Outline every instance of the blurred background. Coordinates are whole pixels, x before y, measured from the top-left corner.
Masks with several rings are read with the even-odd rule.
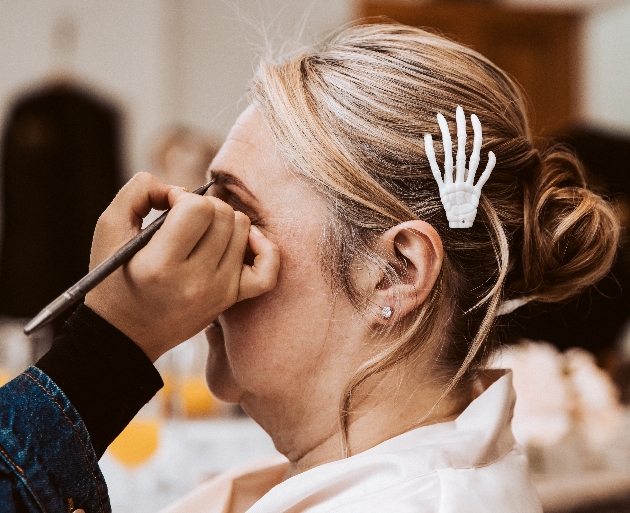
[[[245,107],[244,97],[260,54],[317,41],[351,20],[381,15],[411,25],[430,27],[477,49],[519,80],[531,100],[537,134],[570,143],[585,163],[592,183],[610,196],[625,228],[623,245],[612,273],[597,286],[570,303],[553,308],[524,307],[502,321],[505,340],[513,346],[497,356],[496,365],[513,367],[519,396],[514,431],[527,450],[546,511],[630,512],[630,327],[630,248],[626,242],[630,211],[630,2],[622,0],[109,0],[1,0],[0,15],[0,383],[9,380],[44,353],[64,319],[27,339],[20,332],[26,321],[87,272],[93,226],[122,184],[136,172],[149,171],[170,183],[192,188],[203,183],[204,172],[237,116]],[[207,478],[227,468],[274,451],[269,437],[237,410],[212,399],[203,382],[204,340],[199,335],[157,362],[167,385],[105,454],[102,462],[116,511],[156,511]]]

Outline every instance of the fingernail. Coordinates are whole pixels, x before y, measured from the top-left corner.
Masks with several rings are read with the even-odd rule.
[[[263,237],[263,235],[259,228],[254,225],[252,225],[251,224],[250,229],[256,236]]]

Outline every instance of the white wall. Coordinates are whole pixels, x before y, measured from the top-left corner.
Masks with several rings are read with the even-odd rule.
[[[117,99],[126,112],[127,148],[131,163],[129,171],[143,168],[143,153],[147,143],[164,120],[163,98],[164,68],[162,63],[164,42],[164,2],[152,0],[108,0],[104,2],[97,0],[1,0],[0,5],[0,112],[4,115],[15,95],[23,91],[26,86],[35,86],[50,77],[59,60],[52,48],[52,31],[60,19],[73,19],[77,29],[76,50],[71,61],[72,74],[87,83],[96,86],[104,95]]]
[[[181,96],[184,100],[177,119],[224,136],[240,109],[238,101],[246,90],[248,80],[252,77],[254,59],[263,49],[256,46],[261,44],[260,27],[266,27],[271,35],[295,35],[304,16],[308,19],[308,27],[302,39],[306,42],[313,40],[351,19],[353,0],[261,0],[237,2],[240,9],[225,1],[190,0],[186,3],[182,20],[186,29],[181,53],[183,57]],[[626,0],[502,0],[507,4],[548,8],[572,8],[583,9],[585,13],[582,78],[583,94],[579,110],[582,121],[610,131],[630,135],[630,2]],[[427,0],[406,0],[418,3]]]
[[[148,168],[147,158],[153,137],[166,123],[183,122],[224,137],[243,105],[239,103],[253,74],[254,58],[264,50],[264,33],[275,43],[288,38],[307,43],[333,30],[351,18],[354,0],[106,0],[0,0],[0,113],[4,114],[15,93],[48,75],[52,69],[51,31],[58,18],[69,15],[75,19],[78,27],[78,44],[73,66],[79,76],[120,101],[126,112],[130,173]],[[581,111],[585,121],[615,131],[630,134],[630,2],[623,0],[503,0],[510,3],[597,5],[585,27],[584,99]]]
[[[610,131],[624,134],[630,137],[630,3],[627,2],[612,8],[594,12],[586,25],[584,50],[585,52],[583,117],[586,122]]]
[[[182,92],[186,102],[180,114],[182,121],[211,130],[220,135],[225,135],[243,106],[239,104],[253,74],[256,57],[264,52],[265,38],[269,38],[273,44],[286,39],[311,42],[332,31],[351,18],[351,0],[240,0],[235,2],[198,0],[188,0],[183,11],[183,73]]]

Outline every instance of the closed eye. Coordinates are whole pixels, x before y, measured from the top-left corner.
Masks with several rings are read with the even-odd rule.
[[[235,209],[247,215],[252,223],[258,226],[262,226],[262,221],[260,216],[256,210],[247,202],[242,199],[241,194],[246,194],[246,197],[258,204],[257,199],[240,179],[224,171],[216,170],[210,171],[210,177],[215,179],[216,183],[210,189],[212,194],[222,200],[229,204]]]
[[[246,204],[235,194],[230,194],[227,202],[233,209],[241,212],[248,216],[248,217],[253,225],[261,226],[261,221],[260,217],[256,211],[251,207]]]

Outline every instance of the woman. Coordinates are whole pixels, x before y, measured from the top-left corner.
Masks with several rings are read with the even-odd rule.
[[[523,95],[507,75],[475,51],[418,29],[397,25],[366,25],[346,29],[318,50],[295,55],[280,63],[263,62],[254,79],[250,106],[236,124],[211,166],[215,195],[246,214],[279,249],[281,265],[276,288],[264,295],[240,302],[223,312],[207,331],[210,349],[206,378],[213,393],[223,400],[237,402],[269,433],[286,460],[236,471],[205,485],[169,511],[310,511],[541,511],[528,475],[525,457],[515,443],[509,427],[514,400],[509,374],[495,375],[482,369],[496,339],[492,328],[497,316],[530,301],[549,302],[564,300],[603,276],[612,264],[618,236],[617,220],[604,200],[586,188],[581,165],[568,150],[552,146],[541,152],[533,146]],[[474,225],[463,230],[449,227],[424,134],[440,134],[435,114],[444,113],[453,132],[456,107],[477,115],[483,127],[482,166],[490,155],[496,155],[496,166],[483,188]],[[451,150],[437,143],[437,161],[446,162]],[[465,154],[475,154],[469,137]]]
[[[254,226],[242,276],[252,277],[276,244],[280,259],[279,273],[257,273],[256,287],[237,298],[232,278],[232,300],[218,301],[220,314],[207,330],[210,347],[207,369],[208,387],[221,399],[238,403],[269,433],[284,458],[236,470],[200,487],[169,511],[239,512],[404,511],[541,511],[521,449],[515,443],[509,427],[514,399],[509,373],[483,371],[484,360],[495,342],[493,327],[497,316],[530,301],[550,302],[565,299],[603,276],[612,262],[618,237],[618,226],[608,203],[585,187],[582,167],[568,151],[553,146],[542,152],[533,147],[522,94],[505,73],[472,50],[417,29],[396,25],[371,25],[348,28],[316,51],[299,54],[281,63],[263,62],[255,77],[250,106],[239,119],[211,166],[214,195],[248,216]],[[492,151],[497,164],[483,188],[473,225],[465,229],[451,228],[440,194],[438,162],[448,164],[450,150],[435,114],[443,113],[453,133],[457,106],[478,117],[484,130],[481,152],[469,137],[465,154],[480,157],[482,170]],[[143,268],[132,261],[128,269],[86,298],[86,305],[138,344],[152,361],[168,348],[166,339],[156,342],[150,324],[140,326],[120,308],[121,289],[129,298],[156,285],[145,276],[142,288],[133,283]],[[423,137],[442,132],[444,141],[435,143],[436,163]],[[173,319],[159,325],[175,340]],[[458,157],[458,179],[468,177]],[[95,262],[108,254],[97,250]],[[154,309],[169,312],[161,302]]]

